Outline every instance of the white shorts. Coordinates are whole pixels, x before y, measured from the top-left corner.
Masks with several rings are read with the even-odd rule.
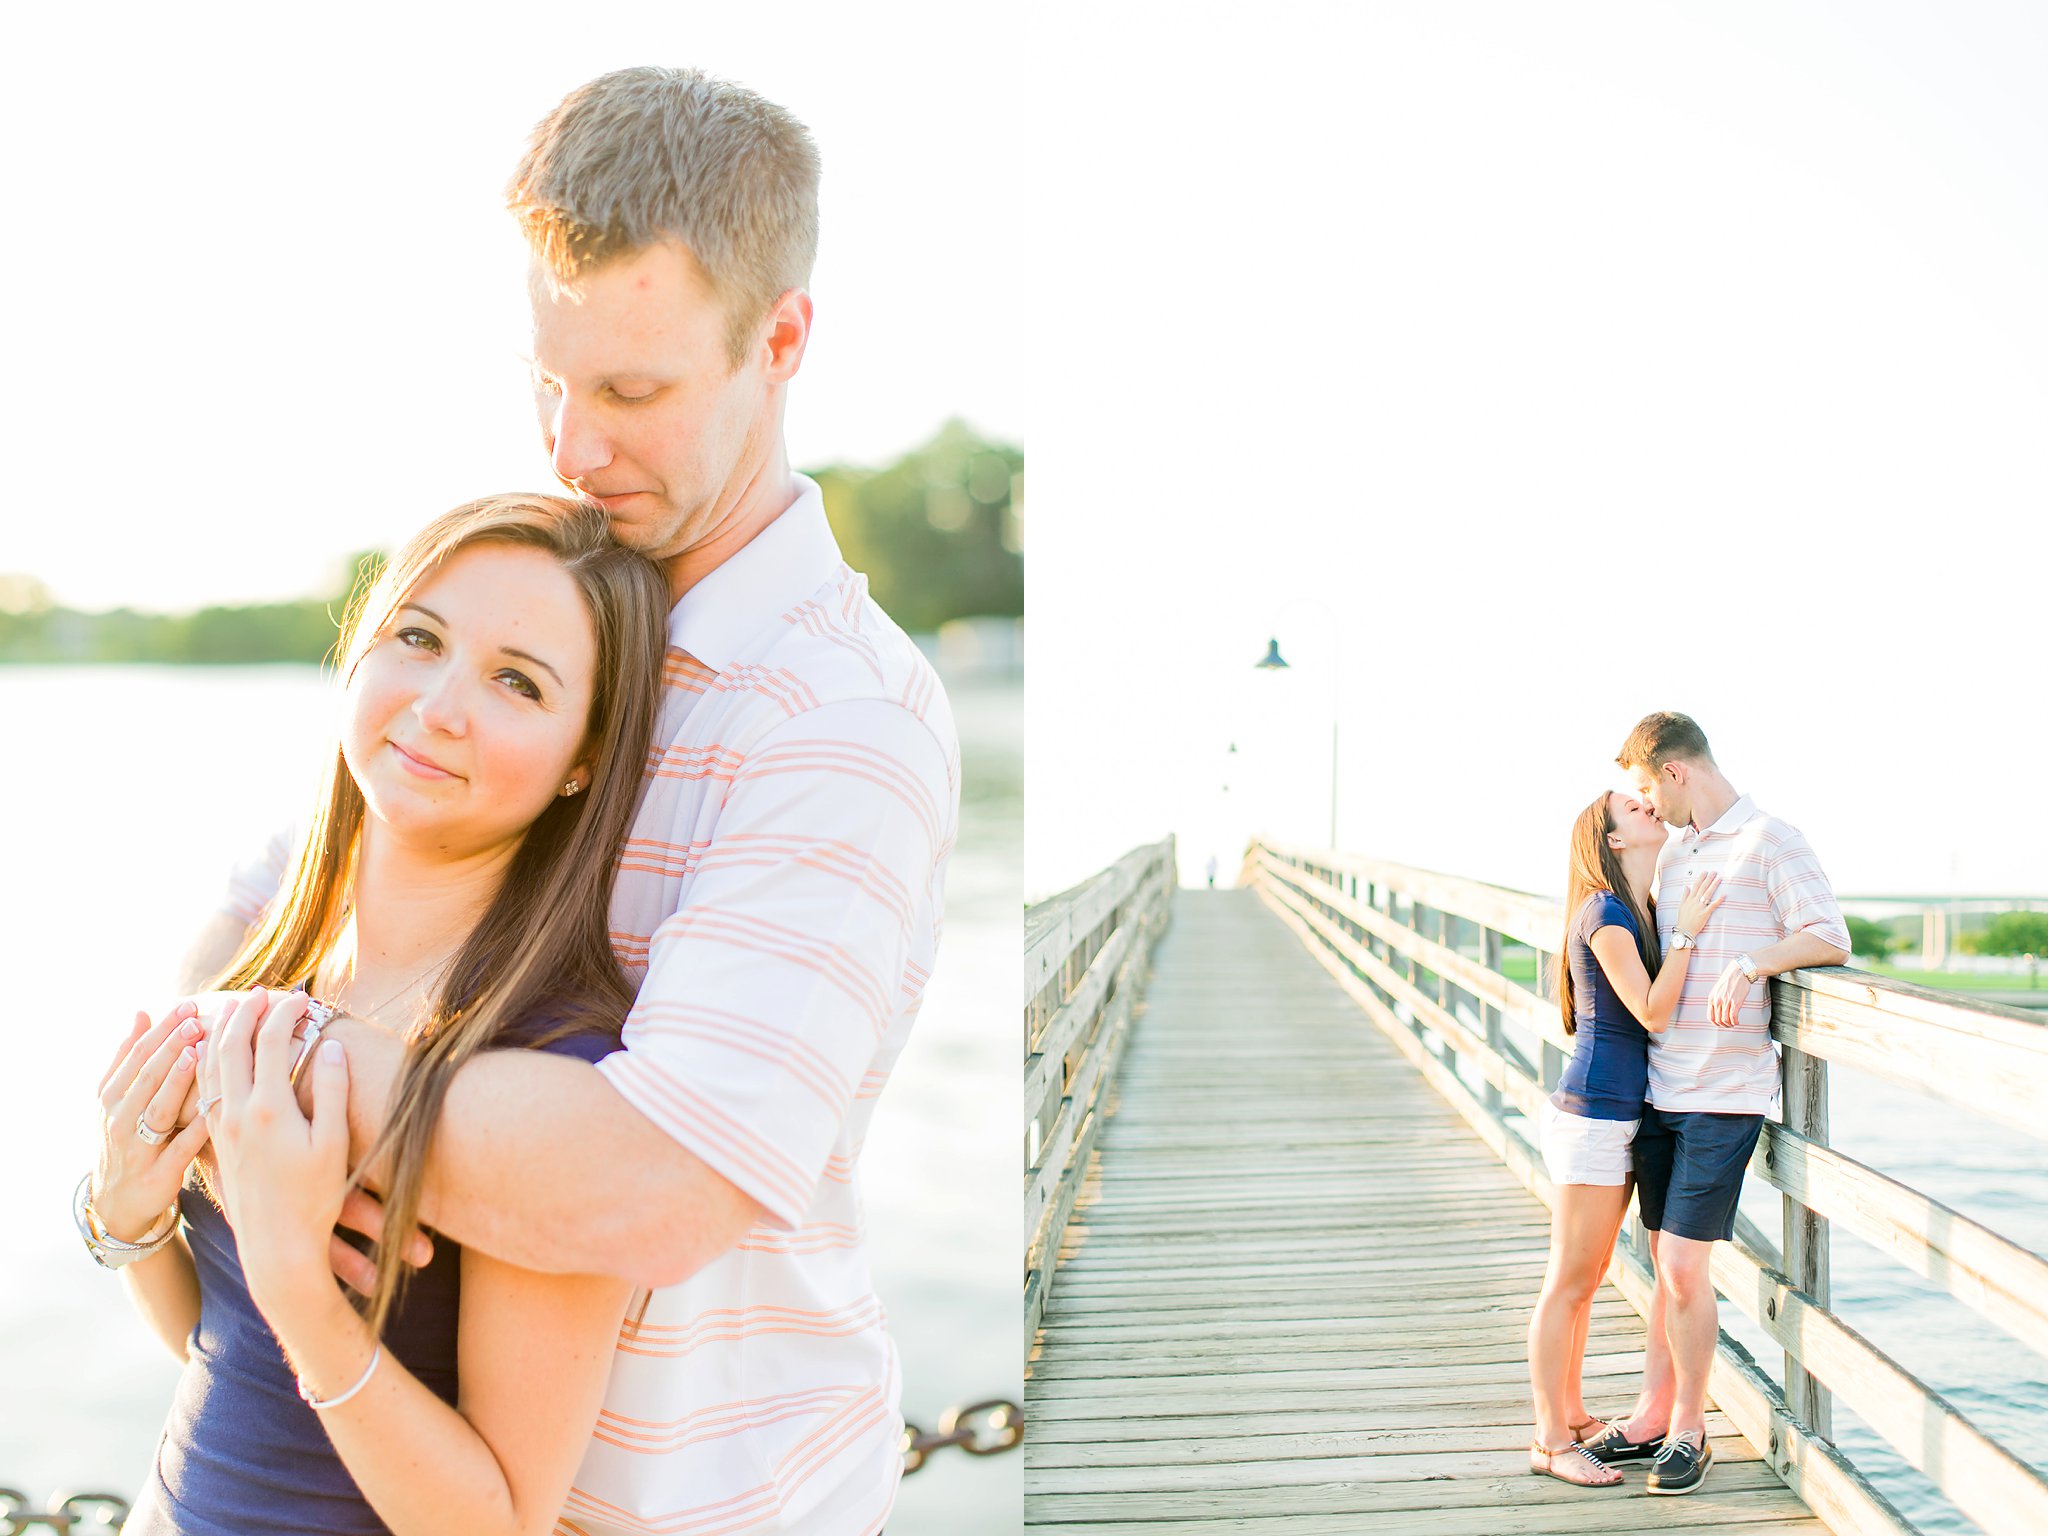
[[[1542,1108],[1539,1135],[1546,1169],[1553,1184],[1624,1185],[1632,1168],[1631,1145],[1641,1120],[1606,1120],[1570,1114],[1547,1102]]]

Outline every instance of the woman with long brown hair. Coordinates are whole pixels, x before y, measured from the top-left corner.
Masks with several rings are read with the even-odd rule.
[[[658,704],[668,590],[653,564],[611,540],[602,510],[547,496],[494,496],[441,516],[403,548],[352,610],[340,643],[343,729],[313,816],[280,893],[215,984],[230,996],[204,1039],[190,1004],[134,1035],[102,1086],[104,1153],[79,1198],[80,1220],[103,1263],[123,1267],[138,1308],[186,1367],[151,1477],[127,1528],[131,1533],[551,1531],[595,1421],[628,1288],[612,1278],[534,1274],[443,1241],[410,1281],[400,1255],[416,1249],[424,1164],[451,1077],[480,1050],[539,1047],[596,1059],[613,1049],[633,996],[606,934],[610,879],[637,800]],[[407,1052],[384,1135],[368,1157],[386,1206],[372,1295],[352,1306],[329,1273],[328,1249],[348,1189],[345,1060],[306,1023],[331,1007],[403,1036]],[[225,732],[236,767],[261,766],[262,728]],[[314,1112],[302,1114],[296,1081],[309,1070]],[[209,1136],[211,1164],[187,1177]],[[202,1112],[179,1130],[182,1104]]]
[[[1565,907],[1566,937],[1557,972],[1563,1028],[1574,1040],[1574,1054],[1543,1113],[1540,1140],[1555,1195],[1548,1269],[1528,1332],[1536,1430],[1530,1449],[1530,1470],[1584,1486],[1617,1485],[1622,1476],[1589,1449],[1608,1429],[1585,1410],[1580,1383],[1592,1306],[1633,1190],[1630,1147],[1646,1101],[1649,1036],[1667,1027],[1683,986],[1690,946],[1720,900],[1716,876],[1707,876],[1686,893],[1678,916],[1676,954],[1659,958],[1652,891],[1666,828],[1648,804],[1615,791],[1599,795],[1580,813],[1573,825]]]

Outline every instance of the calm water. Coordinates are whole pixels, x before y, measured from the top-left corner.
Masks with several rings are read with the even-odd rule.
[[[330,732],[330,696],[312,668],[0,668],[0,1066],[8,1113],[0,1121],[0,1234],[0,1483],[27,1491],[37,1506],[54,1490],[93,1487],[131,1496],[145,1478],[178,1368],[127,1307],[119,1279],[94,1267],[70,1226],[68,1197],[95,1154],[94,1086],[135,1008],[163,1005],[180,948],[214,900],[228,864],[301,810]],[[944,947],[913,1039],[890,1083],[863,1155],[875,1280],[903,1356],[905,1416],[929,1428],[946,1405],[998,1396],[1019,1400],[1015,981],[1020,961],[1022,689],[1014,681],[949,684],[964,749],[963,825],[950,870]],[[889,1529],[910,1535],[1010,1530],[1021,1506],[1021,1456],[973,1459],[948,1451],[906,1481]]]

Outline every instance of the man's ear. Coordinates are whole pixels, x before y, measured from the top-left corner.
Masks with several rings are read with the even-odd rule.
[[[800,366],[807,344],[812,321],[812,302],[807,292],[794,288],[783,292],[769,312],[764,341],[767,355],[766,378],[773,383],[784,383],[795,376]]]
[[[1661,765],[1661,772],[1675,783],[1682,786],[1687,783],[1689,775],[1689,764],[1681,760],[1670,760]]]

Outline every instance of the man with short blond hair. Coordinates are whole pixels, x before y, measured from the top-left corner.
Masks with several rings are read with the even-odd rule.
[[[1633,1147],[1641,1217],[1650,1234],[1657,1279],[1648,1322],[1643,1388],[1633,1411],[1587,1448],[1602,1461],[1655,1458],[1646,1483],[1651,1494],[1685,1494],[1698,1488],[1713,1458],[1703,1428],[1705,1395],[1718,1333],[1717,1301],[1709,1273],[1713,1244],[1731,1237],[1745,1168],[1779,1088],[1779,1061],[1771,1037],[1768,977],[1801,967],[1842,964],[1851,952],[1848,933],[1825,874],[1799,830],[1760,810],[1722,775],[1699,724],[1681,713],[1649,714],[1631,731],[1617,758],[1639,795],[1682,834],[1668,839],[1659,857],[1656,914],[1661,953],[1692,941],[1699,950],[1667,1030],[1650,1038],[1648,1104]],[[1705,926],[1689,941],[1675,929],[1683,892],[1708,872],[1720,876],[1722,899]]]
[[[959,756],[951,715],[934,671],[841,559],[815,483],[791,471],[782,435],[785,399],[809,338],[818,156],[800,122],[749,91],[690,70],[628,69],[574,90],[538,127],[508,194],[532,250],[533,373],[544,439],[559,480],[606,510],[616,536],[664,564],[672,593],[666,690],[646,786],[613,888],[612,943],[641,986],[619,1052],[594,1065],[535,1052],[485,1053],[452,1082],[428,1172],[421,1219],[466,1245],[533,1270],[620,1274],[652,1292],[622,1330],[603,1411],[563,1513],[562,1528],[589,1536],[652,1532],[875,1534],[888,1516],[901,1470],[898,1359],[869,1279],[857,1177],[872,1107],[905,1043],[935,957],[945,871],[959,820]],[[349,1052],[352,1155],[374,1143],[401,1052],[396,1041],[344,1019],[333,1026]],[[276,889],[280,863],[242,872],[213,945],[238,937]],[[359,1199],[344,1218],[375,1234],[375,1203]],[[336,1270],[360,1283],[363,1259],[338,1243]]]
[[[668,242],[690,252],[725,308],[732,362],[742,363],[755,326],[782,295],[808,285],[818,243],[819,156],[808,132],[792,114],[750,92],[694,70],[641,67],[616,71],[573,91],[539,124],[507,190],[507,200],[536,261],[536,274],[571,284],[578,275]]]

